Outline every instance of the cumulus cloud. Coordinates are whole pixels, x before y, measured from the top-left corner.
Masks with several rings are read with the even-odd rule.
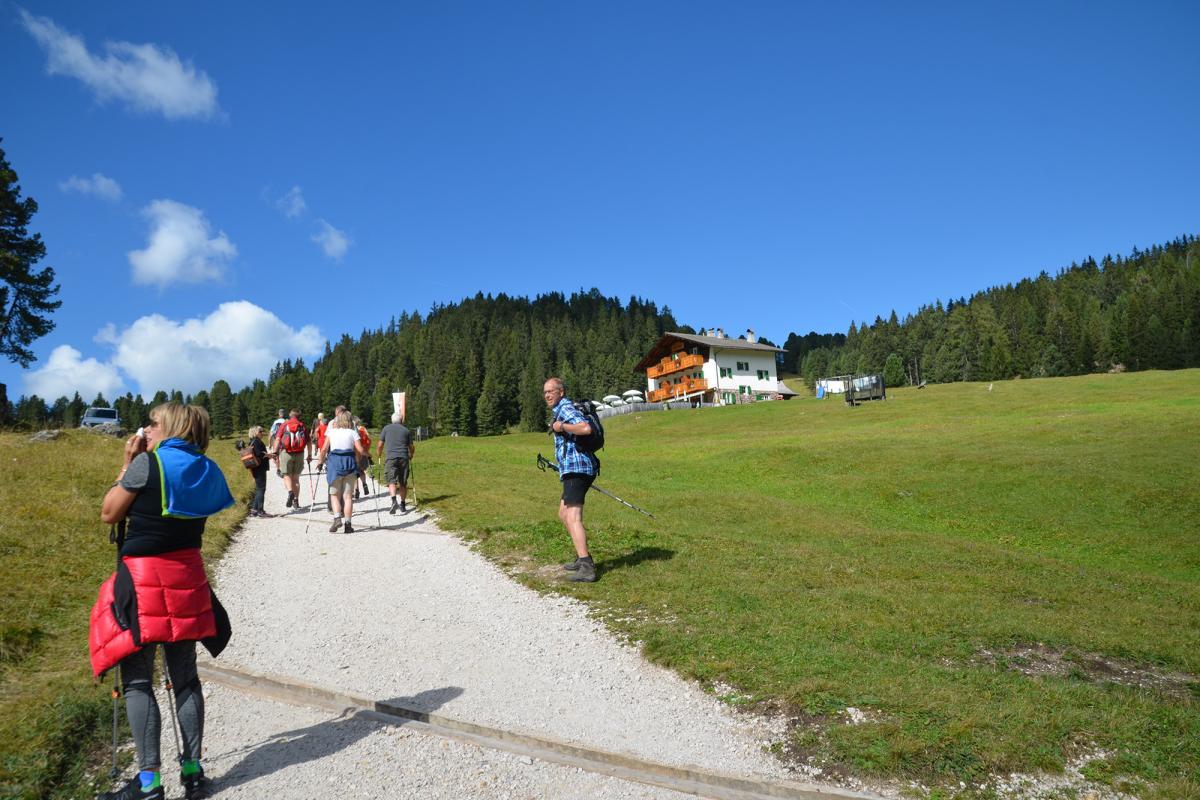
[[[205,72],[199,71],[189,62],[185,62],[169,47],[127,42],[105,42],[103,56],[89,51],[83,39],[64,30],[49,18],[35,16],[21,8],[19,12],[24,27],[47,54],[47,72],[76,78],[89,88],[101,103],[115,98],[140,111],[157,112],[170,119],[185,118],[207,119],[219,114],[216,85]]]
[[[29,393],[34,394],[49,402],[63,396],[71,398],[77,391],[85,401],[89,401],[99,393],[103,393],[110,400],[122,393],[124,383],[115,366],[110,363],[102,363],[93,358],[83,359],[80,351],[68,345],[61,345],[54,349],[43,366],[25,374],[24,381]]]
[[[322,219],[317,221],[321,228],[310,239],[320,245],[325,255],[335,260],[341,260],[352,243],[345,233],[329,224],[326,220]]]
[[[307,210],[307,205],[301,190],[300,186],[293,186],[288,192],[276,200],[276,206],[283,215],[291,220],[300,217]]]
[[[170,200],[155,200],[144,208],[142,214],[152,223],[146,248],[129,252],[128,257],[133,269],[132,277],[135,283],[156,285],[162,288],[172,283],[193,283],[218,279],[222,276],[225,264],[236,256],[237,250],[223,231],[211,239],[211,227],[203,212],[196,208]]]
[[[322,352],[324,339],[315,325],[293,329],[272,313],[248,301],[233,301],[222,304],[207,317],[175,321],[158,314],[142,317],[124,329],[106,331],[116,348],[111,362],[137,383],[142,395],[150,395],[159,389],[176,389],[189,393],[208,388],[219,378],[226,380],[236,390],[259,378],[264,379],[278,361],[300,357],[312,358]]]
[[[83,178],[73,175],[68,179],[59,183],[60,190],[67,193],[74,192],[82,194],[93,195],[115,202],[121,200],[123,193],[120,184],[115,180],[100,173],[94,173],[91,178]]]

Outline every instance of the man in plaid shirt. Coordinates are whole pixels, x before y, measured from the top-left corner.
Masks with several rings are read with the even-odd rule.
[[[563,488],[558,515],[570,536],[577,554],[576,560],[563,565],[570,573],[567,580],[579,582],[594,582],[597,576],[593,560],[588,550],[585,530],[582,517],[585,495],[599,471],[599,459],[592,454],[580,452],[575,443],[576,436],[591,434],[591,426],[564,394],[564,384],[558,377],[551,377],[543,385],[543,396],[553,415],[551,428],[555,435],[555,453]]]

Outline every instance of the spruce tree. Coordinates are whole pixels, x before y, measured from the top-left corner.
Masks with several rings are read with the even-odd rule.
[[[29,234],[28,225],[39,207],[33,198],[21,199],[17,175],[8,162],[4,150],[0,147],[0,354],[25,368],[36,358],[28,346],[36,339],[48,334],[55,327],[49,316],[62,302],[54,299],[60,288],[54,283],[55,271],[48,266],[39,270],[34,267],[45,255],[46,249],[38,233]]]

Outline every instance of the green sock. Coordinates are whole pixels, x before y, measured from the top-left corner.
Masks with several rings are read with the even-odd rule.
[[[148,792],[161,786],[160,773],[157,771],[143,770],[139,772],[139,778],[141,785],[142,792]]]
[[[200,773],[201,769],[199,759],[189,759],[182,762],[181,771],[183,776],[189,776]]]

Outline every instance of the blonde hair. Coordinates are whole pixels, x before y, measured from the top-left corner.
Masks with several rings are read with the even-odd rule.
[[[189,442],[202,452],[206,450],[210,440],[210,418],[208,413],[203,407],[195,405],[186,405],[172,401],[157,406],[151,409],[149,416],[159,427],[160,439],[179,438]]]
[[[264,429],[261,425],[256,425],[251,427],[248,431],[248,436],[251,438],[257,438],[261,437]]]
[[[341,429],[353,429],[354,427],[353,419],[351,415],[348,411],[344,411],[336,416],[330,427]]]

